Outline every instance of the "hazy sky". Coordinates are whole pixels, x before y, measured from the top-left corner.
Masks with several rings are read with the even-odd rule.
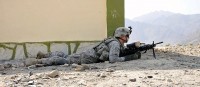
[[[125,18],[127,18],[131,19],[135,17],[140,16],[147,13],[157,11],[163,10],[164,11],[168,11],[176,13],[189,14],[200,14],[200,0],[125,0]]]

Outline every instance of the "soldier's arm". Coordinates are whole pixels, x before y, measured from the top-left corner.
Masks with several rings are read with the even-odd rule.
[[[122,62],[126,59],[123,57],[119,57],[120,51],[120,44],[118,42],[114,41],[112,41],[109,45],[110,50],[109,51],[109,62],[111,63],[118,62]]]

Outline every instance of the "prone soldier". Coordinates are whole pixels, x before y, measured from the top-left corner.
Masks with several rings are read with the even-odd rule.
[[[89,49],[86,51],[80,53],[76,53],[71,55],[64,55],[64,53],[60,52],[52,52],[45,54],[44,54],[40,52],[38,53],[37,58],[37,59],[41,60],[38,62],[45,65],[61,65],[66,63],[69,64],[75,63],[78,64],[84,64],[97,63],[101,62],[108,61],[111,63],[128,61],[130,60],[139,59],[141,58],[141,54],[140,51],[133,49],[124,46],[124,44],[128,42],[129,38],[130,33],[131,35],[131,30],[127,29],[129,28],[121,27],[120,27],[115,30],[114,35],[115,36],[111,37],[105,39],[90,49]],[[139,48],[140,46],[140,42],[135,42],[134,44],[134,48]],[[150,45],[148,49],[155,47],[155,45],[151,46]],[[40,59],[43,58],[45,59]]]

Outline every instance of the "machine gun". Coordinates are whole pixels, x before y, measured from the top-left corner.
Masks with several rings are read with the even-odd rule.
[[[120,57],[133,54],[137,52],[146,51],[144,52],[145,54],[147,50],[152,49],[153,51],[153,55],[156,60],[155,50],[154,52],[154,47],[159,44],[162,44],[163,42],[154,43],[154,40],[152,44],[148,44],[144,45],[146,44],[144,43],[139,44],[143,46],[137,47],[136,48],[135,43],[127,44],[127,48],[125,48],[122,52],[121,50],[119,55]],[[132,31],[132,27],[131,26],[127,27],[131,30],[129,30],[131,35]]]
[[[124,56],[136,53],[137,52],[146,51],[144,52],[145,54],[147,50],[152,49],[153,51],[153,55],[156,60],[155,50],[154,52],[154,47],[159,44],[162,44],[163,42],[154,43],[154,40],[152,44],[141,45],[143,46],[137,47],[136,48],[135,43],[127,44],[127,48],[123,50],[125,51],[121,52],[120,51],[120,56]],[[144,43],[143,42],[143,44],[144,44]]]

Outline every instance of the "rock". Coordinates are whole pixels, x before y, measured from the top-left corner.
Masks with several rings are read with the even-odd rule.
[[[38,82],[37,84],[36,82],[37,86],[38,87],[44,87],[42,86],[38,86],[39,85],[43,85],[43,83],[42,82]]]
[[[127,77],[127,74],[123,74],[125,75],[122,75],[122,77]]]
[[[100,69],[98,67],[94,66],[90,66],[90,70],[95,69]]]
[[[153,73],[156,75],[158,75],[158,73]]]
[[[12,66],[13,65],[9,63],[5,63],[4,66],[4,68],[11,68]]]
[[[11,67],[15,67],[16,68],[21,67],[25,67],[25,63],[24,65],[25,62],[22,60],[18,60],[20,61],[16,61],[16,63],[10,63],[11,65]]]
[[[58,68],[56,67],[52,67],[51,70],[56,70]]]
[[[28,85],[34,85],[34,81],[30,81],[29,80]]]
[[[96,76],[99,77],[102,75],[98,73]]]
[[[136,82],[136,78],[132,79],[129,79],[129,81],[134,82]]]
[[[14,67],[12,67],[12,70],[16,70],[16,68]]]
[[[80,80],[78,83],[79,85],[83,85],[86,86],[87,84],[88,83],[84,80]]]
[[[114,69],[108,68],[107,67],[106,72],[114,72]]]
[[[45,75],[42,74],[38,76],[43,78],[41,79],[49,79],[51,78],[47,75]]]
[[[36,65],[32,65],[27,68],[30,69],[36,68]]]
[[[8,73],[2,72],[1,71],[1,75],[6,75]]]
[[[153,76],[147,76],[147,78],[153,78]]]
[[[15,76],[11,76],[10,79],[15,79],[19,76],[13,75]]]
[[[63,67],[68,67],[69,65],[70,64],[66,64],[62,65],[59,66]]]
[[[4,70],[5,69],[3,64],[0,64],[0,71]]]
[[[54,78],[58,77],[60,75],[59,71],[55,70],[51,72],[48,74],[49,77]]]
[[[71,64],[71,68],[75,68],[80,65],[76,64],[72,63],[74,64]]]
[[[14,83],[17,84],[23,79],[19,77],[17,78],[12,82],[16,82]]]
[[[32,75],[28,78],[35,80],[33,79],[39,79],[39,76],[37,75]]]
[[[123,87],[124,86],[128,85],[126,83],[122,83]]]
[[[113,66],[109,66],[109,68],[116,67],[118,66],[115,65],[111,65]]]
[[[31,70],[29,73],[29,76],[32,76],[33,74]]]
[[[103,78],[107,77],[105,73],[102,73],[101,72],[100,77]]]
[[[86,65],[79,65],[73,70],[78,71],[83,71],[87,69],[88,69],[90,68]]]
[[[34,79],[26,78],[24,78],[20,81],[24,82],[28,82]]]
[[[36,67],[43,67],[45,65],[43,64],[36,64]]]
[[[71,77],[64,76],[63,75],[62,80],[69,80],[70,78]]]
[[[167,82],[174,82],[170,79],[168,79]]]

